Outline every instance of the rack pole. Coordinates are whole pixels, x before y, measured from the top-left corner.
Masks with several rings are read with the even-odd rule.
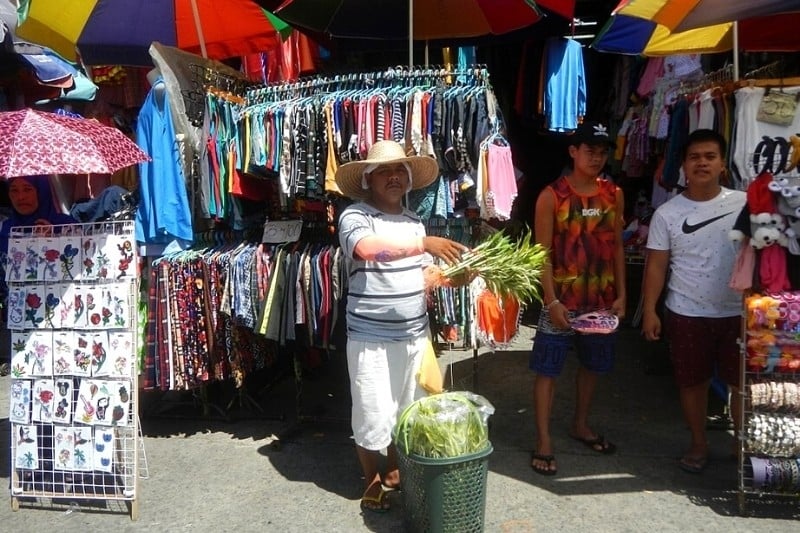
[[[409,69],[413,69],[413,58],[414,36],[413,9],[414,0],[408,0],[409,23],[408,52],[408,63]]]
[[[739,80],[739,55],[738,22],[734,20],[732,29],[733,45],[733,81],[735,82]]]

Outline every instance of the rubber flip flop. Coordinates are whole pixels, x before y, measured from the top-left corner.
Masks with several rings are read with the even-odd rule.
[[[554,476],[557,472],[557,468],[553,468],[555,461],[555,457],[552,455],[544,455],[535,453],[531,453],[531,463],[530,465],[533,471],[541,475],[548,476]],[[542,461],[546,462],[546,467],[537,466],[533,464],[534,460]]]
[[[697,474],[702,473],[704,469],[708,466],[708,457],[702,457],[698,458],[694,457],[684,457],[679,460],[679,465],[682,470],[689,473]]]
[[[609,455],[615,453],[616,447],[614,444],[606,440],[602,434],[598,434],[595,438],[591,439],[589,438],[585,438],[575,435],[570,435],[570,437],[588,447],[595,452],[600,454]]]
[[[381,489],[377,496],[368,496],[366,495],[362,496],[360,504],[362,511],[368,511],[381,514],[389,511],[390,509],[388,502],[384,501],[386,496],[387,492]]]

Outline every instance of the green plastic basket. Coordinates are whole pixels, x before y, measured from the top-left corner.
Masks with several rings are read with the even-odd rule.
[[[457,533],[482,532],[484,528],[488,458],[493,449],[490,443],[483,451],[451,458],[428,458],[415,455],[407,455],[398,446],[398,462],[403,489],[405,519],[409,530],[415,532],[444,533],[448,532]]]

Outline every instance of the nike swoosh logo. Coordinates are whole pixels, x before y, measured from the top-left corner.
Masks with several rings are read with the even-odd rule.
[[[708,225],[733,213],[734,212],[730,212],[725,214],[705,220],[695,224],[688,224],[688,217],[684,221],[682,225],[682,230],[684,234],[689,234],[693,233],[702,228]]]

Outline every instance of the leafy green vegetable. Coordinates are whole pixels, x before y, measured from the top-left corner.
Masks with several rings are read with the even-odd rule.
[[[395,442],[399,449],[408,455],[415,455],[431,458],[450,458],[481,451],[489,446],[488,431],[486,420],[494,409],[488,401],[477,395],[454,392],[449,392],[423,398],[410,405],[401,415],[395,434]]]
[[[501,297],[513,296],[523,305],[540,298],[539,283],[543,267],[548,259],[548,250],[537,243],[533,243],[531,232],[527,230],[517,242],[512,242],[507,235],[499,231],[492,234],[477,246],[463,255],[459,262],[443,270],[442,275],[449,278],[465,273],[478,275],[483,278],[489,290]]]

